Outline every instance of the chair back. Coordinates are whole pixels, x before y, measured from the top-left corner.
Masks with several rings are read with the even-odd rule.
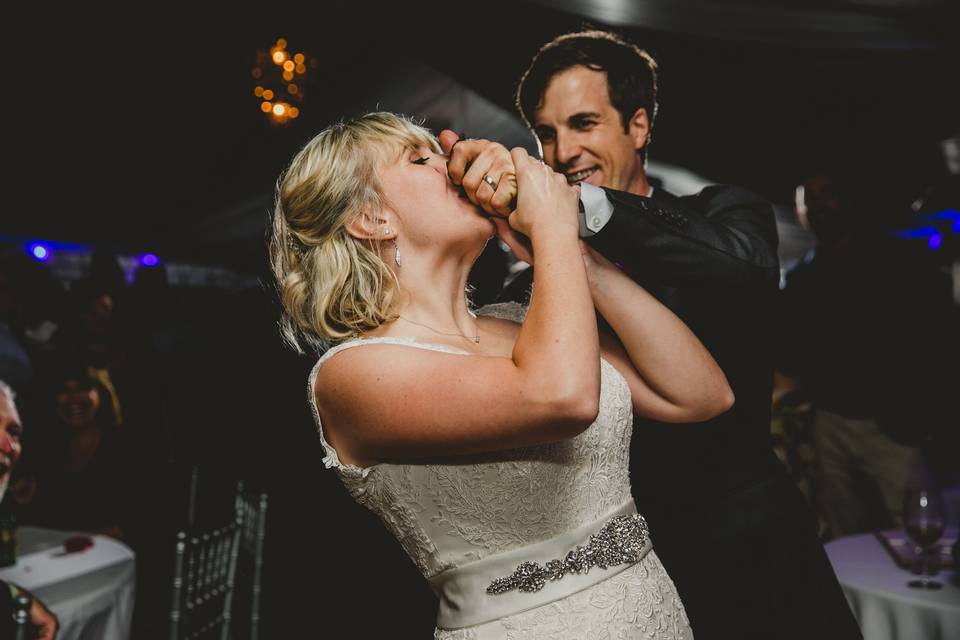
[[[229,639],[233,595],[241,529],[241,523],[237,513],[233,520],[222,526],[207,529],[195,528],[179,531],[176,536],[172,602],[169,621],[170,640],[197,640],[201,638],[217,638],[224,640]],[[237,501],[241,485],[237,485]]]
[[[232,637],[238,640],[259,640],[259,631],[262,575],[264,563],[264,546],[268,498],[266,493],[250,491],[241,486],[237,498],[237,513],[241,528],[234,598],[233,620],[236,624],[232,630]]]

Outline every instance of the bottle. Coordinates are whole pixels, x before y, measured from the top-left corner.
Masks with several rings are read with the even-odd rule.
[[[29,618],[29,612],[32,602],[31,597],[21,592],[13,601],[14,640],[27,640],[34,637]]]

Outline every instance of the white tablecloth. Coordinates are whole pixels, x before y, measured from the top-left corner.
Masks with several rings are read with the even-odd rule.
[[[955,571],[941,571],[936,579],[945,586],[939,591],[920,590],[908,587],[906,583],[919,577],[898,566],[873,533],[836,539],[826,545],[827,553],[852,609],[860,624],[865,640],[960,640],[960,588],[956,584],[958,577]]]
[[[16,583],[31,592],[45,603],[59,618],[60,628],[59,640],[125,640],[129,638],[134,604],[135,570],[135,555],[128,547],[115,539],[104,536],[93,536],[94,546],[80,553],[62,554],[62,542],[75,533],[32,527],[20,527],[17,534],[18,548],[18,563],[14,566],[0,569],[0,580]]]

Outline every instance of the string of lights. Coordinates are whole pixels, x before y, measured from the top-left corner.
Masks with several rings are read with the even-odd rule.
[[[269,50],[258,50],[256,56],[256,65],[250,70],[255,83],[253,94],[258,99],[260,110],[275,124],[281,125],[299,117],[306,98],[307,88],[311,78],[311,71],[319,66],[319,61],[302,52],[290,53],[287,39],[280,37]]]

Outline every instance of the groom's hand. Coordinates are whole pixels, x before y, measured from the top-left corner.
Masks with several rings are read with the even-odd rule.
[[[502,145],[485,139],[461,139],[454,131],[444,130],[440,132],[439,139],[444,152],[450,156],[447,165],[449,177],[454,184],[461,186],[470,200],[491,215],[508,216],[515,207],[517,192],[516,172],[509,150]],[[491,180],[483,180],[487,176]]]

